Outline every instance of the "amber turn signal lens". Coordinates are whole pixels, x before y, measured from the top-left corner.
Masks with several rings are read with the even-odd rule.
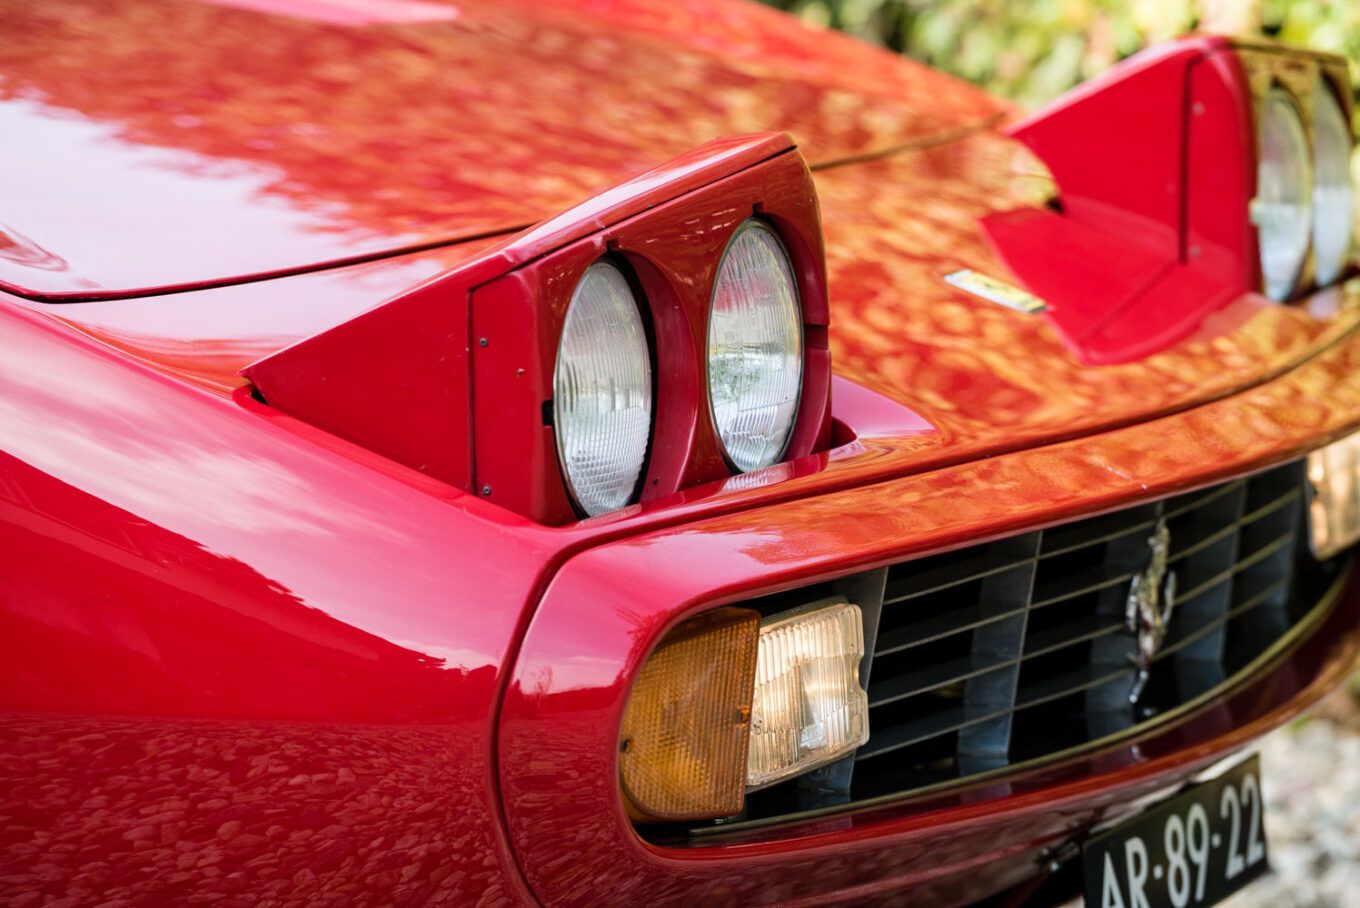
[[[743,808],[747,763],[750,716],[760,623],[758,612],[728,608],[706,613],[682,624],[664,638],[642,668],[626,708],[620,735],[620,780],[628,810],[635,820],[667,821],[715,818],[739,813]]]

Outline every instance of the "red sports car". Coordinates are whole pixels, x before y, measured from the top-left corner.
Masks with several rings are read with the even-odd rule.
[[[1202,36],[1157,47],[1029,117],[951,78],[751,3],[629,0],[0,0],[0,902],[10,905],[1049,904],[1079,896],[1098,908],[1207,906],[1268,871],[1259,774],[1251,742],[1304,709],[1352,670],[1360,653],[1360,588],[1350,558],[1360,532],[1360,331],[1346,61],[1323,54]]]

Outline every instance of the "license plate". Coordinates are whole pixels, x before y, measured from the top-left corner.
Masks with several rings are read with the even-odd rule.
[[[1259,760],[1255,754],[1214,779],[1202,783],[1163,802],[1126,822],[1091,839],[1083,847],[1085,908],[1197,908],[1215,904],[1268,871]]]

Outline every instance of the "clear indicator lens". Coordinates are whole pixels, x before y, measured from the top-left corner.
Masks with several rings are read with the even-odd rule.
[[[757,220],[748,220],[738,230],[723,257],[716,280],[709,322],[707,378],[714,422],[729,461],[743,473],[778,462],[791,436],[801,394],[803,364],[801,310],[796,282],[787,253],[773,231]]]
[[[1317,282],[1321,285],[1331,284],[1341,277],[1351,253],[1354,225],[1354,194],[1351,169],[1352,141],[1350,129],[1336,94],[1327,84],[1319,84],[1314,112],[1316,186],[1314,192],[1315,227],[1314,236],[1314,257]]]
[[[867,696],[859,680],[859,667],[864,651],[861,611],[857,605],[842,601],[816,604],[766,618],[761,623],[756,669],[746,780],[748,788],[763,787],[848,755],[866,741],[869,734]]]
[[[570,492],[581,510],[591,517],[627,505],[637,485],[646,454],[652,419],[652,378],[648,344],[637,302],[624,275],[611,264],[599,261],[588,269],[575,290],[565,321],[554,374],[554,424],[559,457]]]
[[[1252,213],[1258,232],[1264,291],[1271,299],[1286,300],[1296,288],[1310,245],[1313,229],[1313,181],[1311,159],[1305,131],[1296,103],[1284,89],[1274,88],[1268,94],[1261,113],[1257,194]]]
[[[1309,511],[1311,546],[1317,558],[1329,558],[1360,540],[1360,432],[1308,454],[1307,466],[1311,495]]]

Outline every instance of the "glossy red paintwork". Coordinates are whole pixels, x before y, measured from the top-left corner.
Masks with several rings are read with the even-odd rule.
[[[618,729],[630,684],[640,663],[667,629],[697,610],[1127,504],[1141,498],[1170,494],[1280,461],[1360,426],[1360,337],[1352,337],[1302,368],[1253,391],[1178,415],[1090,438],[629,538],[575,555],[554,577],[527,631],[503,710],[499,765],[511,833],[530,884],[548,903],[579,903],[592,888],[604,888],[624,902],[694,899],[740,904],[838,896],[847,887],[896,889],[942,879],[975,897],[1000,886],[996,877],[977,877],[974,863],[1057,843],[1080,819],[1054,807],[1068,804],[1079,814],[1112,802],[1110,786],[1129,786],[1122,799],[1203,764],[1241,742],[1244,723],[1260,731],[1260,711],[1221,720],[1212,710],[1164,738],[1041,776],[1033,785],[1013,781],[1013,790],[973,789],[940,801],[828,818],[807,828],[768,831],[729,847],[664,849],[640,841],[622,809],[616,786]],[[1320,669],[1316,651],[1242,696],[1258,710],[1274,710],[1273,723],[1289,713],[1289,698]],[[1322,638],[1326,664],[1351,665],[1360,646],[1356,591]]]
[[[905,888],[933,904],[972,898],[1033,876],[1035,850],[1178,780],[1300,709],[1354,660],[1355,601],[1275,672],[1191,722],[1121,751],[1063,764],[972,797],[892,806],[680,853],[641,845],[621,819],[605,747],[633,666],[667,624],[697,606],[1184,488],[1297,454],[1360,423],[1360,288],[1331,290],[1296,308],[1241,301],[1168,349],[1140,361],[1095,369],[1072,355],[1050,323],[972,298],[939,280],[960,266],[1008,276],[978,225],[983,217],[1043,202],[1047,177],[1031,155],[986,125],[1003,107],[960,84],[753,5],[369,0],[76,0],[0,6],[0,119],[35,142],[0,144],[0,280],[28,296],[0,295],[0,894],[94,903],[258,902],[486,905],[704,895],[719,905],[778,895],[860,904]],[[674,493],[600,519],[550,528],[252,400],[239,369],[362,314],[490,251],[508,236],[448,242],[547,218],[716,135],[786,129],[811,160],[824,223],[832,325],[834,450]],[[120,301],[50,305],[38,297],[120,296],[184,285],[196,289]],[[326,270],[306,269],[415,247],[421,250]],[[306,273],[245,284],[239,279],[298,268]]]
[[[1299,364],[1360,324],[1360,298],[1355,291],[1327,290],[1306,307],[1241,303],[1210,319],[1192,338],[1143,361],[1093,369],[1080,363],[1045,320],[984,302],[945,284],[940,277],[963,266],[1002,276],[1007,272],[978,229],[978,219],[1035,199],[1034,161],[1005,138],[988,133],[919,152],[814,173],[825,233],[832,322],[831,347],[836,374],[881,396],[880,408],[897,414],[860,426],[838,408],[836,415],[859,437],[859,445],[793,468],[780,467],[693,489],[680,500],[665,500],[605,517],[620,533],[720,510],[849,486],[1115,427],[1230,395]],[[33,306],[37,310],[173,375],[225,393],[241,382],[235,371],[288,344],[346,321],[446,268],[468,261],[487,247],[479,243],[278,280],[121,302]],[[891,422],[915,425],[924,419],[933,432],[884,430]]]
[[[99,297],[276,273],[526,226],[718,136],[787,130],[814,163],[885,151],[988,121],[1004,108],[995,101],[941,74],[752,4],[720,0],[596,10],[591,4],[458,0],[447,21],[364,23],[298,15],[308,4],[282,2],[227,6],[187,0],[77,0],[56,5],[8,0],[0,6],[5,35],[0,54],[0,134],[28,139],[0,144],[0,177],[6,188],[0,256],[0,288],[48,298]],[[313,0],[312,8],[355,11],[352,0]]]
[[[1061,191],[1065,214],[1074,222],[1132,238],[1166,260],[1179,258],[1183,187],[1184,105],[1185,87],[1191,68],[1208,52],[1227,43],[1222,38],[1196,37],[1153,47],[1068,93],[1049,106],[1006,130],[1033,150],[1048,165]]]
[[[764,219],[783,237],[798,276],[806,345],[803,396],[786,458],[797,459],[827,448],[829,428],[826,276],[816,198],[807,166],[785,135],[771,134],[714,141],[486,251],[461,266],[335,328],[280,351],[242,370],[269,405],[536,520],[556,526],[577,519],[558,466],[554,429],[547,418],[558,345],[568,305],[586,267],[611,255],[637,279],[652,331],[658,381],[652,452],[640,500],[651,501],[730,475],[711,425],[703,377],[707,314],[718,262],[734,229],[754,215]]]
[[[1262,285],[1256,230],[1248,215],[1251,200],[1257,193],[1256,134],[1253,98],[1239,58],[1230,48],[1218,48],[1207,53],[1189,72],[1186,116],[1184,195],[1185,224],[1180,257],[1222,287],[1259,289]]]
[[[587,548],[628,531],[630,520],[559,530],[538,529],[489,504],[253,404],[184,385],[11,305],[0,312],[7,358],[0,379],[4,433],[2,542],[7,591],[22,581],[23,598],[5,598],[4,704],[8,713],[3,783],[8,804],[44,780],[33,806],[0,831],[0,855],[51,891],[166,898],[177,892],[393,893],[410,902],[496,900],[515,891],[514,864],[497,844],[490,707],[537,586],[574,552],[612,560],[623,548]],[[672,616],[690,588],[709,598],[740,595],[728,572],[763,585],[790,583],[836,551],[835,571],[913,550],[968,541],[1053,514],[1106,507],[1294,453],[1360,418],[1356,339],[1260,389],[1147,426],[861,489],[752,511],[731,510],[759,500],[759,489],[728,492],[729,516],[618,544],[647,554],[615,577],[606,602],[628,596]],[[572,651],[548,674],[526,657],[519,672],[550,691],[574,685],[587,697],[616,697],[625,680],[591,652],[611,639],[604,619],[624,614],[594,596],[561,606],[593,613],[590,632],[553,637]],[[928,425],[891,418],[901,407],[843,382],[838,398],[867,433],[839,456],[874,461],[874,431],[903,440],[930,437]],[[572,763],[537,763],[511,781],[515,812],[535,802],[523,786],[582,782]],[[998,862],[974,884],[998,887],[1032,872],[1026,848],[1015,846],[1016,863]],[[519,719],[532,686],[522,680],[511,698],[506,744],[524,769]],[[1038,794],[1006,829],[1033,841]],[[649,516],[653,526],[695,514],[682,504]],[[560,592],[553,592],[533,620],[559,621]],[[660,556],[679,543],[701,574]],[[1122,799],[1087,779],[1093,804]],[[1089,804],[1062,818],[1065,829],[1089,816]],[[843,862],[859,832],[830,849]],[[33,838],[36,822],[55,833]],[[610,683],[591,691],[601,671]]]
[[[0,420],[5,440],[0,462],[1,703],[4,717],[0,861],[8,887],[24,879],[52,894],[100,900],[121,896],[162,902],[177,893],[285,887],[292,897],[320,897],[341,883],[377,899],[428,890],[430,880],[357,875],[346,846],[395,871],[418,859],[405,835],[423,828],[432,870],[445,866],[444,897],[458,903],[493,891],[507,901],[519,887],[501,841],[489,773],[491,719],[498,675],[519,614],[543,567],[533,543],[487,524],[450,550],[464,507],[482,504],[357,449],[337,453],[324,439],[278,429],[271,415],[168,379],[9,306],[0,311]],[[314,835],[329,844],[282,862],[272,857],[285,839],[297,850]]]
[[[529,880],[539,897],[550,904],[583,904],[604,889],[619,903],[746,905],[757,904],[877,904],[933,906],[971,903],[1043,874],[1051,856],[1095,824],[1113,822],[1170,793],[1185,780],[1292,718],[1353,672],[1360,654],[1360,591],[1353,584],[1328,623],[1289,656],[1241,689],[1185,719],[1110,748],[1008,778],[916,800],[817,817],[783,827],[715,835],[688,849],[660,847],[638,840],[620,811],[582,814],[586,801],[596,807],[608,794],[580,783],[600,770],[598,753],[583,757],[583,741],[616,716],[608,697],[583,685],[575,690],[534,692],[534,707],[562,731],[530,755],[527,742],[516,737],[528,729],[510,721],[501,772],[525,783],[506,792],[512,825]],[[556,747],[572,736],[570,751]]]

